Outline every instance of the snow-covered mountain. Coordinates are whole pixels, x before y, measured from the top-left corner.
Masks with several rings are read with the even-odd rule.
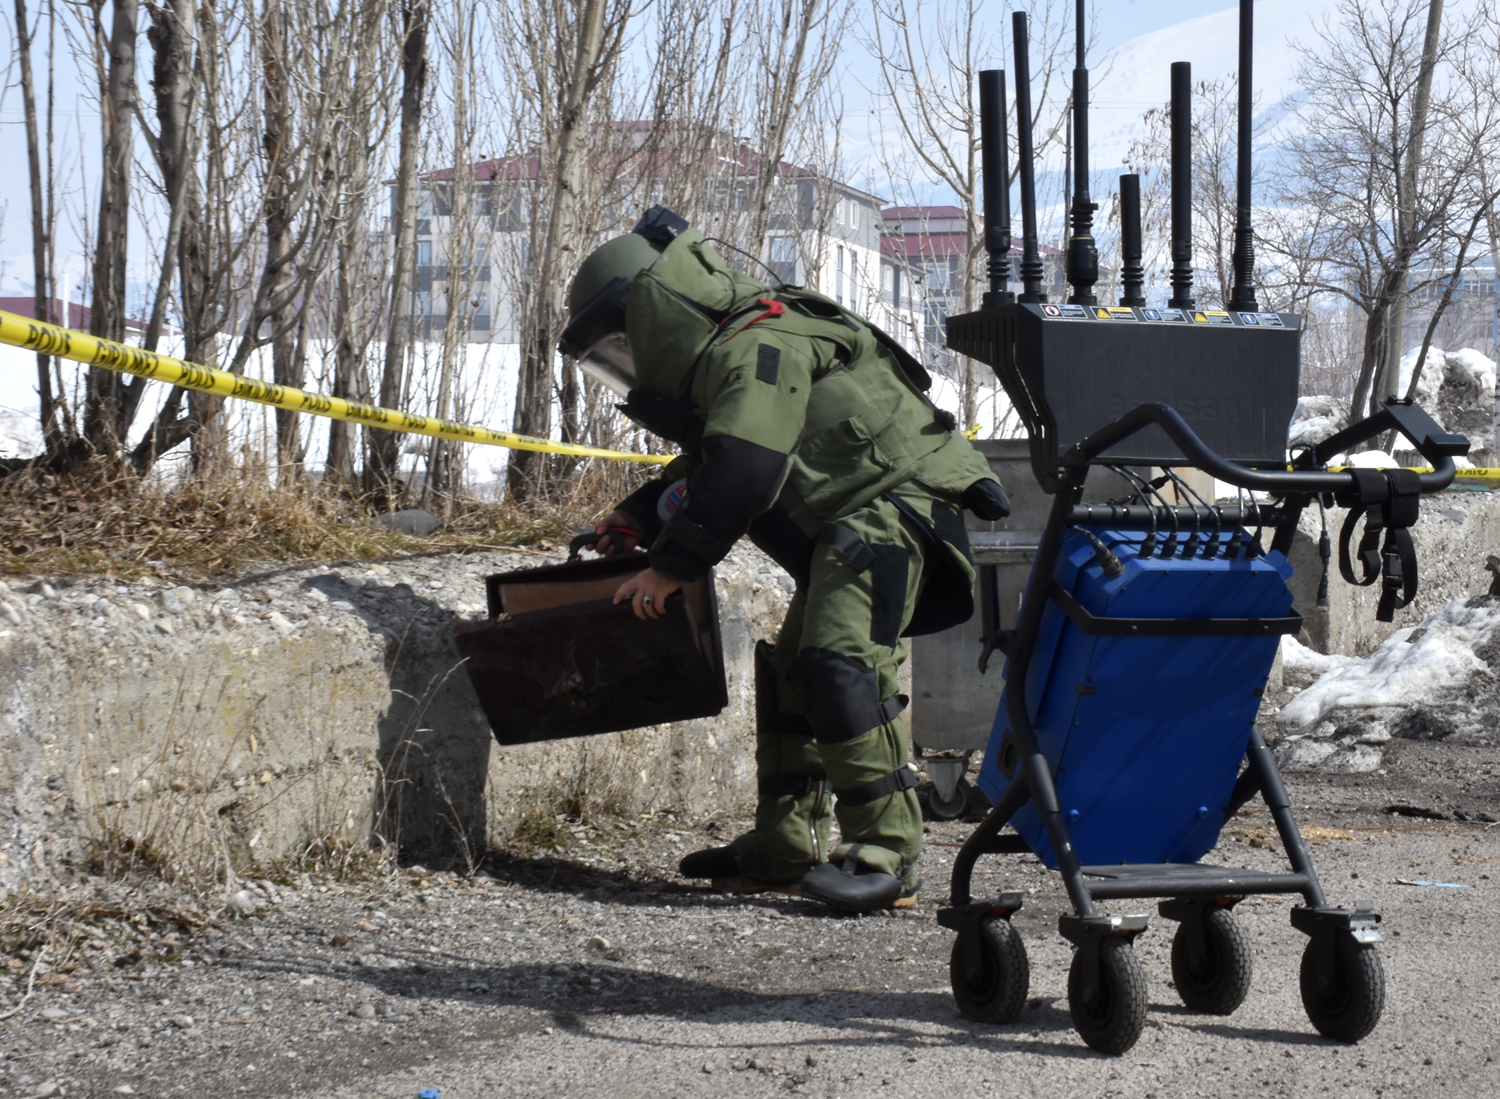
[[[1090,119],[1092,167],[1103,169],[1120,164],[1132,140],[1143,132],[1142,115],[1170,100],[1170,65],[1179,61],[1191,62],[1194,80],[1218,80],[1235,75],[1238,67],[1238,9],[1233,8],[1204,15],[1130,40],[1090,67],[1104,74],[1094,82]],[[1335,14],[1336,0],[1259,0],[1255,5],[1255,40],[1253,84],[1258,100],[1257,122],[1280,119],[1295,104],[1299,89],[1294,75],[1301,59],[1292,43],[1314,44],[1317,27]]]

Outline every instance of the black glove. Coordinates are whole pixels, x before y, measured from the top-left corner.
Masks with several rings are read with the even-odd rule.
[[[993,522],[1007,517],[1012,513],[1009,499],[1000,483],[996,480],[986,478],[976,481],[967,488],[960,499],[964,508],[974,513],[979,519]]]

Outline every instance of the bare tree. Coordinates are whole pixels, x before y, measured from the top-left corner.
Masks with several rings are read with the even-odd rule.
[[[67,318],[51,317],[50,299],[52,282],[50,264],[52,218],[46,195],[41,159],[41,135],[37,112],[36,89],[32,66],[32,47],[36,34],[30,23],[25,0],[15,0],[16,26],[16,49],[19,61],[27,151],[28,184],[30,190],[35,317],[66,322]],[[61,455],[62,429],[52,383],[52,357],[40,349],[36,354],[40,420],[46,456],[54,460]],[[50,175],[52,151],[49,128],[48,169]]]
[[[563,440],[580,438],[580,386],[576,365],[563,363],[561,380],[557,379],[555,346],[567,316],[562,296],[588,238],[580,230],[591,169],[597,169],[602,150],[588,139],[609,132],[615,119],[597,114],[601,105],[613,105],[612,90],[632,13],[628,0],[583,0],[578,6],[559,0],[519,0],[498,10],[498,35],[514,75],[520,148],[529,150],[534,161],[528,269],[519,304],[520,366],[513,425],[518,433],[549,436],[554,397],[561,403]],[[537,454],[513,452],[507,470],[507,491],[522,500],[538,489],[544,463]]]
[[[1416,212],[1414,204],[1421,172],[1433,82],[1438,58],[1444,0],[1428,0],[1426,25],[1412,104],[1408,147],[1396,197],[1395,251],[1402,281],[1407,281],[1410,261],[1415,252],[1410,241],[1416,231]],[[1399,369],[1405,330],[1407,294],[1398,294],[1391,305],[1389,325],[1392,337],[1386,341],[1383,385],[1376,386],[1374,396],[1393,395],[1397,392]],[[1438,311],[1439,317],[1451,298],[1451,290]],[[1459,254],[1468,250],[1466,241]]]
[[[752,0],[747,21],[753,29],[757,63],[752,94],[759,120],[755,150],[756,168],[751,215],[745,238],[747,251],[757,257],[763,254],[775,183],[779,181],[782,161],[800,119],[817,100],[818,92],[825,88],[839,56],[851,11],[849,0]]]
[[[879,61],[879,92],[896,125],[897,137],[883,148],[883,161],[893,186],[913,204],[935,183],[954,195],[966,218],[968,246],[960,278],[965,312],[975,308],[974,289],[980,277],[984,245],[981,223],[978,72],[988,68],[1008,68],[1001,38],[986,29],[981,0],[963,0],[948,7],[921,0],[875,0],[876,17],[867,23],[866,46]],[[1069,95],[1061,76],[1072,67],[1072,4],[1059,0],[1030,0],[1025,6],[1031,17],[1033,130],[1038,136],[1034,151],[1040,163],[1064,136]],[[963,423],[975,423],[977,416],[978,376],[974,362],[965,358],[960,374]]]
[[[400,102],[399,158],[392,212],[393,249],[390,288],[389,329],[378,397],[382,405],[390,408],[399,402],[404,389],[404,371],[411,335],[410,315],[414,275],[419,152],[428,67],[427,29],[430,15],[427,0],[408,0],[397,14],[398,36],[401,42],[402,92]],[[392,432],[375,432],[369,439],[369,476],[378,492],[388,500],[398,493],[400,438]]]
[[[1413,278],[1413,261],[1452,237],[1456,215],[1464,208],[1491,123],[1483,136],[1461,122],[1464,86],[1452,78],[1452,68],[1472,30],[1468,21],[1445,28],[1437,37],[1432,88],[1422,120],[1416,117],[1415,104],[1427,67],[1424,61],[1428,5],[1421,0],[1344,0],[1337,11],[1337,23],[1327,22],[1319,29],[1316,45],[1299,47],[1303,59],[1298,78],[1309,93],[1301,109],[1305,129],[1288,143],[1289,158],[1278,187],[1282,205],[1320,211],[1315,231],[1284,242],[1268,240],[1267,247],[1283,255],[1298,254],[1316,291],[1340,298],[1363,315],[1364,333],[1351,404],[1351,418],[1374,410],[1387,389],[1384,378],[1393,361],[1389,348],[1402,337],[1392,326],[1396,302],[1425,290],[1432,277]],[[1425,145],[1444,149],[1442,158],[1422,162],[1419,149]]]
[[[449,228],[447,244],[443,340],[434,414],[442,420],[453,416],[453,392],[474,309],[471,300],[478,273],[476,227],[469,213],[473,205],[474,175],[472,160],[473,130],[469,101],[475,21],[473,9],[462,0],[452,0],[447,19],[440,24],[440,36],[451,67],[452,173],[445,192]],[[422,504],[428,508],[439,506],[445,515],[450,514],[457,446],[449,441],[434,439],[429,445],[428,462],[422,490]]]
[[[200,83],[194,72],[199,14],[192,0],[172,0],[165,4],[147,3],[151,24],[147,36],[153,48],[153,86],[159,132],[153,138],[147,130],[147,139],[153,150],[169,212],[158,281],[144,343],[147,348],[155,350],[165,320],[174,272],[181,272],[179,311],[185,339],[184,356],[191,362],[213,361],[212,343],[205,345],[200,337],[206,287],[203,282],[203,217],[194,155]],[[190,419],[178,424],[181,405],[188,391],[175,387],[131,456],[139,471],[183,440]]]
[[[387,16],[385,0],[374,0],[360,5],[356,14],[356,57],[350,110],[351,120],[350,145],[345,176],[340,190],[334,312],[335,364],[332,394],[345,399],[369,400],[368,380],[364,375],[364,359],[380,309],[369,289],[377,281],[368,268],[370,232],[367,224],[375,144],[384,137],[384,127],[377,127],[375,116],[385,83],[376,77],[383,70],[381,25]],[[348,486],[356,481],[355,426],[341,421],[330,421],[325,476]]]
[[[93,295],[89,330],[95,335],[119,341],[125,336],[126,274],[130,212],[130,171],[133,155],[133,121],[136,109],[136,47],[139,0],[115,0],[111,6],[111,23],[106,47],[107,61],[100,61],[102,157],[98,210],[93,247]],[[96,452],[112,455],[126,432],[121,416],[126,386],[120,374],[90,367],[85,408],[84,431],[87,442]],[[103,43],[103,0],[89,0],[95,41]]]

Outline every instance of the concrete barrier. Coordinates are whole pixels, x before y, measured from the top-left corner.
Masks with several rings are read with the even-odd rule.
[[[633,812],[654,805],[692,810],[750,797],[753,785],[752,641],[773,635],[790,595],[790,580],[758,552],[743,546],[719,570],[730,706],[718,718],[576,741],[497,749],[451,642],[454,616],[483,613],[483,575],[545,561],[515,554],[437,555],[341,568],[266,572],[208,588],[92,579],[69,583],[9,582],[0,596],[0,894],[33,876],[109,868],[131,859],[150,861],[169,874],[243,874],[298,854],[392,844],[408,857],[440,861],[476,857],[525,817],[600,807]]]

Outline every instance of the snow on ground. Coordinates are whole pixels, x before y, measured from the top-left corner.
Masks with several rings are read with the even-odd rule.
[[[1294,637],[1287,635],[1282,638],[1280,652],[1284,672],[1303,675],[1320,675],[1358,662],[1357,658],[1336,654],[1324,654],[1305,646]]]
[[[519,359],[517,345],[469,344],[464,347],[459,366],[460,384],[455,419],[501,430],[510,429]],[[40,451],[35,353],[0,344],[0,456],[30,456]],[[271,407],[235,400],[230,403],[230,436],[236,443],[268,455],[275,450],[274,412]],[[421,343],[413,345],[408,407],[422,413],[431,407],[441,361],[441,344]],[[330,392],[335,352],[332,341],[314,340],[309,347],[304,388],[314,392]],[[492,480],[505,467],[508,451],[489,446],[471,448],[469,474],[476,481]],[[304,416],[307,463],[312,469],[320,469],[327,445],[327,418]],[[165,384],[153,383],[148,387],[130,442],[134,442],[143,433],[170,390]],[[64,360],[60,365],[63,385],[75,407],[81,407],[82,365]],[[253,353],[245,373],[252,378],[271,378],[270,348]],[[426,440],[413,436],[404,459],[409,463],[426,453]],[[159,351],[167,355],[181,355],[180,339],[168,335],[160,342]],[[370,370],[379,370],[379,364],[372,359]]]
[[[1500,598],[1481,595],[1461,598],[1428,617],[1418,626],[1395,632],[1364,660],[1311,653],[1289,637],[1283,643],[1283,668],[1323,674],[1282,709],[1274,719],[1287,733],[1277,749],[1278,762],[1285,768],[1367,772],[1380,766],[1380,745],[1393,738],[1438,739],[1452,736],[1468,742],[1485,742],[1500,715]]]
[[[1416,396],[1418,402],[1431,411],[1437,408],[1440,392],[1445,383],[1450,386],[1467,382],[1477,390],[1482,401],[1493,402],[1496,384],[1496,363],[1476,349],[1466,348],[1450,352],[1434,347],[1428,350]],[[1400,391],[1403,395],[1408,389],[1420,350],[1419,346],[1403,354],[1400,366]]]
[[[1342,398],[1330,396],[1305,396],[1298,399],[1289,432],[1288,447],[1294,451],[1301,447],[1315,445],[1332,436],[1347,426],[1348,412],[1348,402]]]

